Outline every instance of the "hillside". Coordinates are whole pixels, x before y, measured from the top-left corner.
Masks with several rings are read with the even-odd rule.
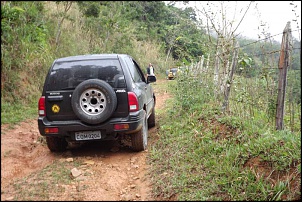
[[[122,199],[140,200],[152,198],[162,200],[299,200],[301,196],[301,69],[300,61],[301,42],[296,39],[286,41],[289,48],[285,49],[280,43],[272,40],[266,30],[261,33],[265,40],[253,40],[237,37],[236,33],[221,24],[214,23],[213,16],[216,12],[228,12],[222,7],[215,10],[209,6],[205,9],[212,24],[198,20],[195,9],[188,7],[181,9],[160,1],[80,1],[76,2],[64,1],[1,1],[1,126],[2,162],[8,176],[18,177],[17,181],[10,181],[9,177],[1,176],[1,181],[5,180],[1,195],[2,200],[59,200],[75,200],[90,199],[84,194],[92,184],[80,186],[80,192],[68,174],[73,167],[82,168],[85,161],[94,162],[92,170],[88,165],[84,165],[88,178],[95,175],[109,177],[111,173],[101,172],[98,166],[103,163],[108,170],[113,169],[114,174],[125,167],[116,166],[122,155],[125,160],[123,165],[127,167],[123,178],[111,182],[114,186],[120,183],[127,187],[120,187],[115,190],[116,196],[105,195],[107,199],[118,200],[130,190],[138,190],[138,186],[125,185],[125,181],[138,177],[141,185],[145,187],[144,176],[148,174],[152,188],[138,192],[132,192],[131,198]],[[38,102],[46,75],[53,61],[57,58],[73,55],[116,52],[129,54],[137,60],[144,72],[150,62],[154,64],[159,82],[154,85],[158,93],[158,104],[158,119],[156,131],[153,131],[152,143],[147,152],[136,158],[125,148],[112,154],[108,151],[89,151],[82,156],[79,151],[57,155],[50,154],[45,151],[45,140],[37,134],[36,124]],[[284,128],[276,129],[276,117],[280,92],[281,73],[279,61],[281,53],[286,53],[289,64],[287,72],[284,93],[284,115],[282,119]],[[178,67],[181,71],[175,80],[166,80],[166,70]],[[51,198],[47,191],[50,186],[59,197]],[[41,189],[34,191],[30,182],[36,182]],[[280,34],[290,35],[290,31],[283,32],[284,25],[280,25]],[[59,195],[72,189],[74,195]],[[111,185],[107,184],[102,193],[107,193]],[[145,163],[138,165],[136,159],[144,159]],[[41,150],[44,154],[42,159],[36,159]],[[102,159],[103,152],[110,157]],[[224,25],[232,22],[225,18]],[[72,162],[66,162],[69,157],[74,158]],[[132,169],[131,164],[140,166]],[[68,169],[64,169],[61,165],[66,165]],[[116,163],[109,162],[114,158]],[[17,164],[21,158],[23,163]],[[41,162],[41,170],[37,165]],[[10,171],[12,165],[17,166]],[[35,175],[36,168],[40,171]]]

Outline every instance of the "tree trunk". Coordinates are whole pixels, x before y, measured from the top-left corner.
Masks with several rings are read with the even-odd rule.
[[[64,6],[64,11],[63,16],[59,22],[58,23],[58,28],[56,36],[56,42],[55,40],[56,46],[56,51],[58,48],[59,44],[59,40],[61,33],[61,27],[65,18],[66,18],[67,14],[67,13],[71,7],[71,6],[73,2],[71,1],[66,1],[68,2],[63,2]]]
[[[219,41],[217,43],[217,48],[215,60],[214,75],[214,85],[215,91],[214,93],[216,97],[218,96],[219,92],[218,87],[219,89],[219,72],[220,60],[219,56],[220,52]]]
[[[234,54],[233,55],[231,67],[226,84],[226,88],[224,94],[224,100],[223,105],[222,107],[223,111],[228,110],[229,104],[229,96],[232,83],[233,79],[233,77],[236,67],[238,59],[238,57],[239,45],[237,41],[235,48]]]

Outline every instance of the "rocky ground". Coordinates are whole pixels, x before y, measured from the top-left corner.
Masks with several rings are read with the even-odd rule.
[[[48,198],[44,198],[44,200],[82,200],[88,201],[115,200],[138,201],[155,200],[152,196],[151,192],[152,188],[150,177],[148,173],[149,166],[146,159],[149,151],[139,152],[134,152],[130,149],[128,140],[108,142],[98,142],[72,147],[67,151],[59,154],[50,152],[45,143],[45,140],[40,136],[37,125],[37,119],[23,121],[12,128],[7,125],[1,125],[1,201],[10,200],[22,200],[18,194],[18,189],[13,184],[23,179],[27,178],[26,182],[28,189],[32,189],[32,184],[39,184],[39,180],[31,175],[39,172],[55,162],[63,164],[70,170],[68,174],[72,179],[72,183],[66,184],[55,184],[54,188],[62,191],[49,190],[52,195]],[[155,88],[168,81],[164,80],[158,80],[154,87],[157,96],[156,105],[156,112],[164,107],[164,101],[170,96],[165,92],[161,92]],[[157,119],[155,128],[149,129],[149,149],[155,140],[159,124]],[[73,166],[73,162],[79,162],[81,165],[77,167]],[[43,179],[45,182],[52,179]]]

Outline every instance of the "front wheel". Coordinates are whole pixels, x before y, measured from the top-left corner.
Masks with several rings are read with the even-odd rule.
[[[66,150],[68,145],[68,142],[64,139],[66,138],[56,137],[46,137],[46,139],[47,145],[50,151],[53,152],[62,152]]]
[[[148,130],[148,125],[146,112],[145,111],[144,116],[142,126],[140,130],[132,134],[131,133],[131,137],[132,149],[137,152],[146,150],[147,146]]]

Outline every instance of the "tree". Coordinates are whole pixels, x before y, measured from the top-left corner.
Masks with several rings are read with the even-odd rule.
[[[59,1],[55,2],[59,5],[59,4],[63,4],[63,11],[58,13],[59,16],[61,17],[58,22],[57,29],[56,39],[55,42],[56,46],[56,50],[58,49],[59,45],[59,41],[61,33],[61,28],[64,21],[68,16],[67,13],[70,9],[72,5],[73,2],[71,1]]]
[[[231,19],[228,18],[228,11],[231,9],[223,2],[214,3],[208,2],[206,7],[201,8],[203,9],[195,8],[202,15],[206,17],[206,25],[209,35],[215,35],[216,37],[216,54],[214,72],[214,83],[216,87],[215,94],[219,100],[222,96],[227,94],[229,84],[232,80],[229,73],[232,71],[231,62],[230,63],[232,53],[235,51],[236,36],[236,31],[242,22],[246,14],[250,7],[253,2],[250,2],[245,11],[241,16],[240,21],[236,23],[235,16],[238,17],[236,11],[237,5],[234,6],[235,10],[233,18]],[[228,102],[224,101],[226,103]]]

